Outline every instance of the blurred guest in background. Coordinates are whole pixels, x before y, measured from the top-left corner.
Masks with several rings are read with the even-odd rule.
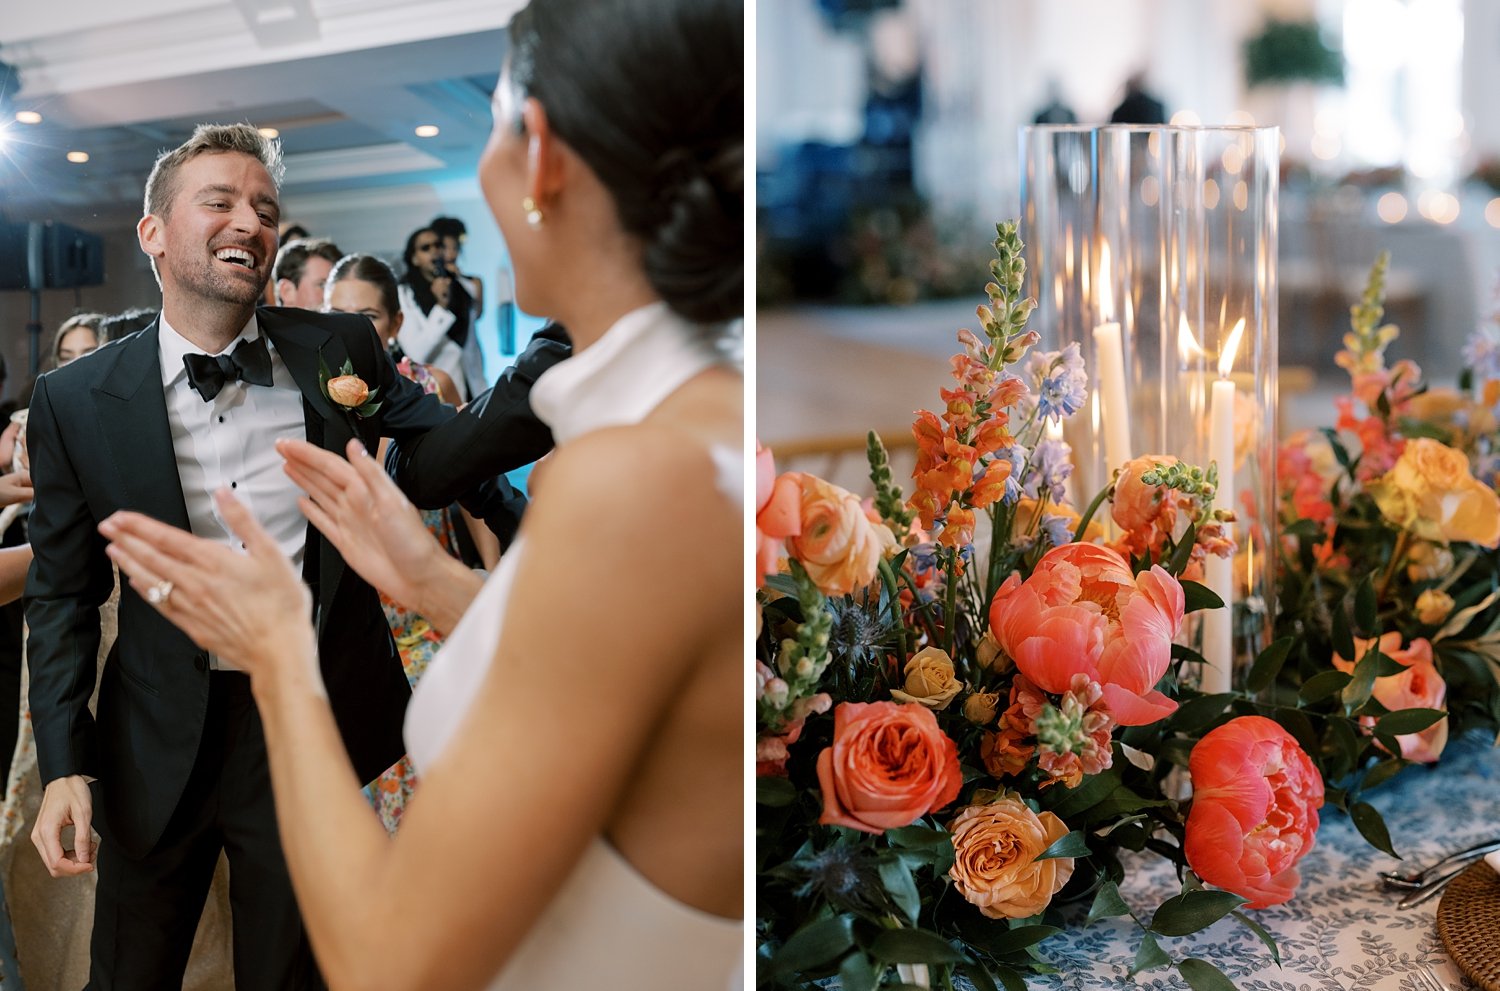
[[[441,236],[429,226],[414,231],[409,237],[403,255],[405,270],[399,282],[399,297],[404,319],[399,339],[404,352],[421,363],[437,367],[450,375],[466,400],[472,396],[464,370],[464,351],[473,337],[473,302],[467,290],[453,277],[445,262]]]
[[[100,325],[100,341],[101,345],[143,330],[157,319],[159,311],[152,308],[133,308],[105,318]]]
[[[328,238],[294,240],[281,245],[272,271],[278,305],[320,310],[324,302],[324,290],[329,274],[343,254]]]
[[[441,237],[443,261],[447,272],[468,294],[472,302],[470,321],[472,329],[463,345],[462,365],[468,394],[473,397],[484,391],[488,384],[484,371],[482,354],[477,333],[478,322],[483,310],[483,283],[479,276],[460,272],[459,259],[467,233],[465,224],[459,218],[439,216],[429,226]]]
[[[1145,89],[1144,72],[1138,71],[1129,76],[1125,83],[1125,94],[1120,104],[1116,107],[1111,116],[1111,123],[1144,124],[1160,124],[1168,121],[1164,103],[1152,95]]]
[[[59,328],[54,338],[52,353],[52,368],[61,367],[97,349],[100,344],[99,327],[104,318],[102,313],[81,313],[68,318]]]

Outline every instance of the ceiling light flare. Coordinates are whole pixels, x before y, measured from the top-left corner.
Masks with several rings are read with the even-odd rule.
[[[257,129],[259,134],[268,139],[274,139],[280,137],[280,132],[277,128],[271,127],[261,127]]]
[[[429,138],[437,136],[440,132],[439,126],[430,124],[424,124],[416,127],[414,132],[418,137]]]
[[[27,110],[23,110],[15,112],[15,120],[19,123],[31,125],[40,124],[43,119],[41,114],[35,111]]]
[[[66,158],[70,163],[81,164],[86,163],[91,159],[87,152],[74,150],[76,151],[70,151],[66,154]]]

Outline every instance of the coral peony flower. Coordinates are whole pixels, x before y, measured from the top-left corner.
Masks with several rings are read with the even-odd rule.
[[[787,538],[787,549],[802,565],[818,588],[828,595],[844,595],[869,585],[876,575],[883,548],[895,543],[884,524],[872,524],[865,514],[860,499],[845,490],[807,473],[789,473],[800,489],[800,532]]]
[[[1470,542],[1493,548],[1500,544],[1500,494],[1471,475],[1467,457],[1461,452],[1430,438],[1416,438],[1409,441],[1394,465],[1370,489],[1384,517],[1393,524],[1428,540]]]
[[[800,533],[800,489],[795,478],[790,474],[776,477],[772,451],[757,443],[756,465],[757,471],[756,519],[757,534],[756,587],[761,587],[767,574],[778,572],[780,558],[785,548],[785,539]]]
[[[1059,695],[1069,691],[1077,674],[1099,684],[1112,717],[1118,725],[1145,725],[1172,713],[1178,705],[1154,689],[1170,664],[1171,644],[1181,626],[1185,605],[1181,585],[1159,566],[1133,577],[1125,559],[1112,549],[1077,542],[1047,551],[1024,584],[1015,574],[1002,585],[989,609],[991,632],[1022,673],[1046,692]]]
[[[820,753],[816,765],[824,806],[819,823],[852,828],[875,834],[910,824],[927,813],[946,806],[957,797],[962,779],[955,743],[940,730],[933,712],[921,706],[888,702],[842,703],[834,710],[833,744]]]
[[[1028,918],[1041,912],[1070,878],[1075,864],[1070,857],[1037,861],[1036,857],[1070,831],[1060,818],[1049,812],[1036,813],[1014,797],[1003,797],[991,804],[964,808],[949,826],[956,858],[949,874],[960,894],[988,918]]]
[[[1207,733],[1193,748],[1188,765],[1194,793],[1185,829],[1184,849],[1189,865],[1204,881],[1249,899],[1250,909],[1280,904],[1291,898],[1301,880],[1296,864],[1314,844],[1325,789],[1320,774],[1292,736],[1274,721],[1260,716],[1239,716]]]
[[[1416,637],[1404,649],[1400,647],[1401,634],[1393,631],[1384,634],[1378,639],[1379,652],[1405,666],[1400,674],[1376,678],[1372,692],[1373,697],[1388,709],[1423,708],[1445,710],[1446,683],[1435,667],[1430,641]],[[1396,736],[1403,758],[1419,763],[1436,763],[1448,740],[1448,721],[1446,717],[1417,733]],[[1361,658],[1378,641],[1355,638],[1356,659]],[[1334,654],[1333,665],[1346,673],[1353,672],[1356,663]],[[1362,716],[1362,726],[1373,727],[1375,719]]]
[[[934,710],[944,710],[962,689],[963,683],[956,678],[954,666],[946,652],[937,647],[926,647],[911,657],[904,666],[904,690],[891,690],[892,698],[900,702],[915,703]]]

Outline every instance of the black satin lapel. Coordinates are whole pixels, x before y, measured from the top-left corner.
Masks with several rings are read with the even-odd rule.
[[[158,331],[155,323],[120,346],[121,354],[100,384],[91,391],[98,424],[123,487],[121,505],[183,529],[191,529],[176,464],[161,377]]]
[[[319,373],[319,357],[320,352],[334,374],[348,356],[341,342],[329,331],[307,324],[292,324],[270,318],[263,310],[259,317],[260,325],[274,346],[306,400],[316,413],[326,421],[342,420],[342,415],[323,394]]]

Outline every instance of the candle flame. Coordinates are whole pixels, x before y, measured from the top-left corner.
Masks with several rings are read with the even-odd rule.
[[[1204,357],[1204,351],[1193,334],[1184,315],[1180,315],[1178,337],[1179,354],[1184,364],[1191,364],[1195,359]]]
[[[1108,321],[1112,318],[1113,310],[1112,288],[1110,274],[1110,250],[1107,242],[1101,244],[1099,267],[1096,281],[1098,288],[1099,312],[1101,321]]]
[[[1242,317],[1237,322],[1232,330],[1219,358],[1219,370],[1221,378],[1227,378],[1231,375],[1239,347],[1245,328],[1246,320]]]

